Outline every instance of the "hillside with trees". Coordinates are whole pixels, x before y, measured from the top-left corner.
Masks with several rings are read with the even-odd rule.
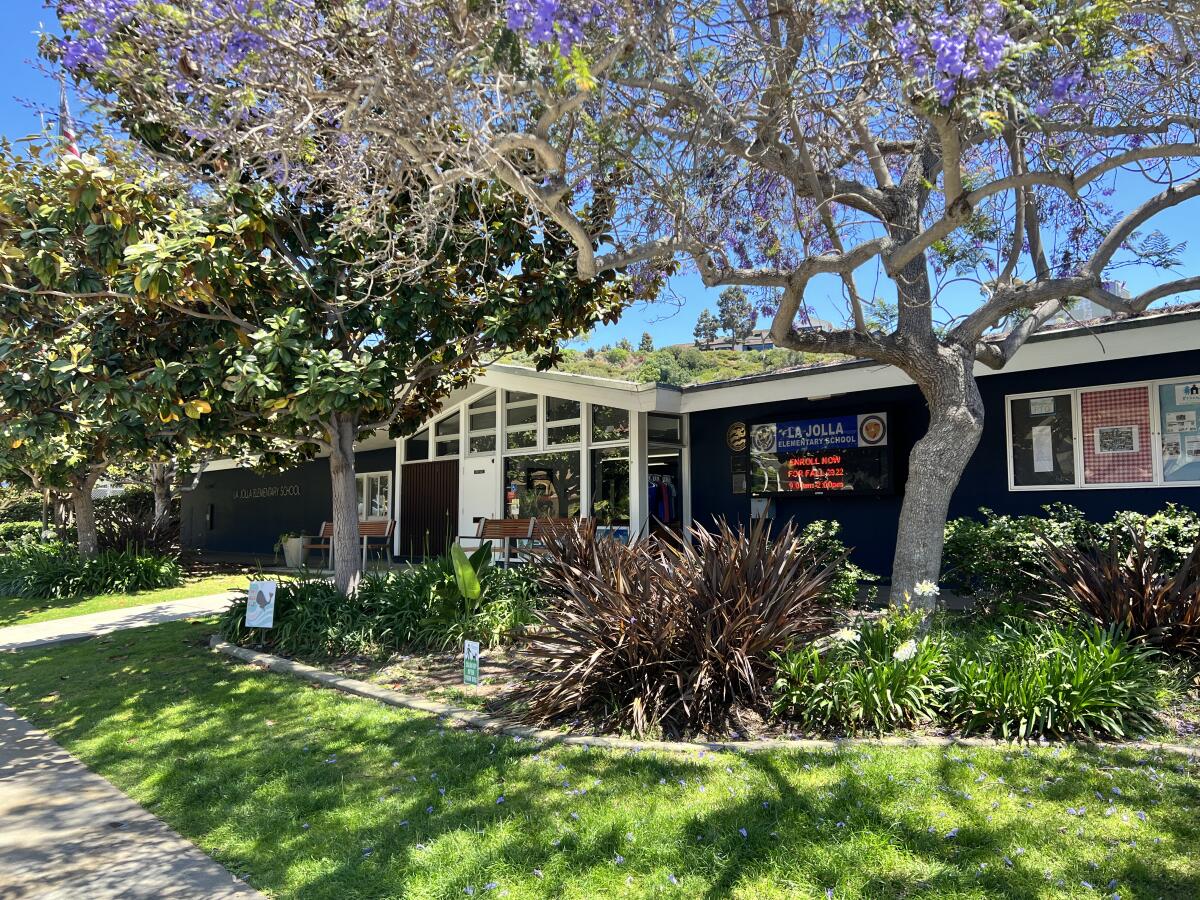
[[[833,360],[836,356],[779,349],[762,351],[702,350],[690,345],[678,345],[656,349],[632,349],[626,341],[617,346],[583,350],[565,349],[554,367],[555,371],[640,382],[655,382],[679,386],[761,374]],[[525,354],[512,354],[500,360],[505,363],[533,367],[534,361]]]

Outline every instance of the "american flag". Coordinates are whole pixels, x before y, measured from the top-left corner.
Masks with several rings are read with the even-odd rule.
[[[80,158],[80,153],[77,144],[77,135],[69,107],[65,80],[61,74],[59,75],[60,92],[59,130],[64,153],[75,158]]]

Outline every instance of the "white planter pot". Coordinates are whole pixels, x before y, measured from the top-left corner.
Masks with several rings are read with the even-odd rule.
[[[289,538],[283,542],[283,552],[285,563],[289,568],[300,568],[303,563],[304,553],[303,548],[306,538],[302,536],[301,537]]]

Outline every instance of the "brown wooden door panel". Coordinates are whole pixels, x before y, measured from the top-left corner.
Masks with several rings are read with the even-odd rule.
[[[459,460],[449,460],[403,464],[401,468],[399,527],[400,555],[409,558],[440,556],[448,552],[450,544],[457,536],[459,473]]]

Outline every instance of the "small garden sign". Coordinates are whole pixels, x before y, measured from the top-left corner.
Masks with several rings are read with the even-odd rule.
[[[272,628],[273,622],[277,582],[273,581],[252,581],[249,585],[245,624],[246,628]]]
[[[463,676],[465,684],[478,686],[479,682],[480,645],[477,641],[465,640],[464,645],[464,653]]]

